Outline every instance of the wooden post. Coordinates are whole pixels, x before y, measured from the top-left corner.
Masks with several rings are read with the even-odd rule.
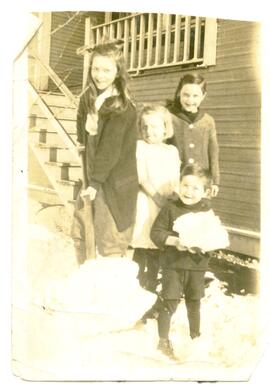
[[[91,54],[88,52],[87,51],[84,55],[83,74],[83,89],[85,88],[87,81],[88,74],[90,63],[90,58]],[[91,41],[91,21],[90,17],[87,17],[85,20],[85,39],[84,43],[86,46],[90,46],[92,42]]]
[[[206,18],[205,21],[205,27],[204,48],[204,64],[209,66],[211,65],[215,65],[216,63],[216,56],[217,34],[217,19],[210,18]]]
[[[52,16],[52,12],[46,12],[44,13],[39,13],[39,17],[42,21],[42,25],[37,35],[37,45],[36,49],[40,57],[45,64],[49,65],[50,58],[51,38],[50,32],[51,34]],[[36,70],[35,68],[34,84],[38,90],[47,90],[48,88],[49,77],[38,64]]]

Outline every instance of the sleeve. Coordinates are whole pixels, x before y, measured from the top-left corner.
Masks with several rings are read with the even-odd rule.
[[[134,131],[136,134],[136,114],[135,110],[128,110],[128,112],[121,113],[116,115],[112,115],[106,122],[103,129],[102,135],[96,150],[93,171],[89,185],[97,189],[105,182],[114,166],[117,164],[121,156],[124,139],[127,131]]]
[[[219,149],[216,130],[215,122],[213,118],[211,118],[210,134],[208,150],[209,159],[212,178],[213,178],[213,182],[218,185],[220,181],[219,158]]]
[[[79,143],[84,144],[85,142],[85,131],[86,113],[84,101],[82,96],[79,102],[79,106],[78,106],[76,122],[77,136],[77,140]]]
[[[168,236],[173,235],[177,236],[177,234],[171,230],[171,219],[169,206],[164,206],[166,207],[162,208],[160,212],[154,222],[151,229],[150,236],[151,239],[158,248],[163,249],[165,245],[166,240]]]
[[[148,180],[147,174],[145,157],[147,152],[143,141],[139,140],[137,141],[136,154],[136,161],[137,165],[138,181],[140,185]]]

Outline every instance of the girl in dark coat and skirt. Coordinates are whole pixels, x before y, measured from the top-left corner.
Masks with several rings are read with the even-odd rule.
[[[98,253],[103,256],[120,256],[124,255],[131,239],[134,220],[138,187],[138,182],[136,164],[136,144],[137,138],[136,115],[136,109],[130,98],[129,92],[127,88],[128,75],[126,70],[120,41],[96,45],[92,50],[92,54],[87,85],[83,94],[80,99],[77,115],[77,142],[85,148],[84,159],[84,166],[86,189],[80,192],[76,202],[72,231],[78,262],[82,263],[86,258],[85,249],[85,237],[82,213],[83,203],[81,196],[89,195],[93,204],[94,214],[94,225],[95,237]]]

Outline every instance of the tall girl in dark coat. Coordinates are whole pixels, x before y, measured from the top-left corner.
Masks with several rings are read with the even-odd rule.
[[[94,207],[94,225],[97,248],[100,255],[105,256],[119,256],[124,255],[132,235],[132,227],[134,222],[138,185],[136,162],[136,143],[137,139],[136,116],[136,109],[130,98],[127,86],[128,78],[120,42],[116,41],[95,46],[92,50],[92,55],[90,65],[87,85],[84,93],[80,99],[77,115],[77,142],[85,147],[85,157],[84,162],[86,175],[87,188],[79,194],[76,204],[72,234],[74,240],[78,262],[82,263],[85,259],[84,232],[83,219],[80,211],[83,207],[82,196],[89,195]]]

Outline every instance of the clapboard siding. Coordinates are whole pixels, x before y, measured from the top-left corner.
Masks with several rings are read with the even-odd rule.
[[[259,231],[260,227],[260,115],[261,99],[260,78],[257,60],[257,54],[259,50],[259,23],[225,20],[218,20],[217,53],[216,65],[208,68],[199,68],[198,71],[204,75],[207,81],[207,95],[202,107],[206,110],[215,118],[220,149],[221,184],[219,196],[214,201],[214,207],[226,225],[238,228]],[[164,103],[168,98],[172,98],[180,76],[190,71],[177,66],[169,69],[162,69],[133,76],[131,82],[132,92],[139,102],[157,102]]]
[[[86,16],[90,15],[93,24],[101,23],[104,19],[104,12],[81,12],[67,24],[65,24],[76,12],[52,12],[52,33],[55,29],[59,28],[59,30],[53,33],[51,41],[50,64],[53,69],[71,90],[78,89],[80,90],[82,85],[83,69],[83,57],[76,55],[76,50],[80,47],[84,45],[85,25],[84,21]],[[54,85],[50,82],[49,87],[50,91],[54,89]],[[62,29],[58,27],[65,25]]]

